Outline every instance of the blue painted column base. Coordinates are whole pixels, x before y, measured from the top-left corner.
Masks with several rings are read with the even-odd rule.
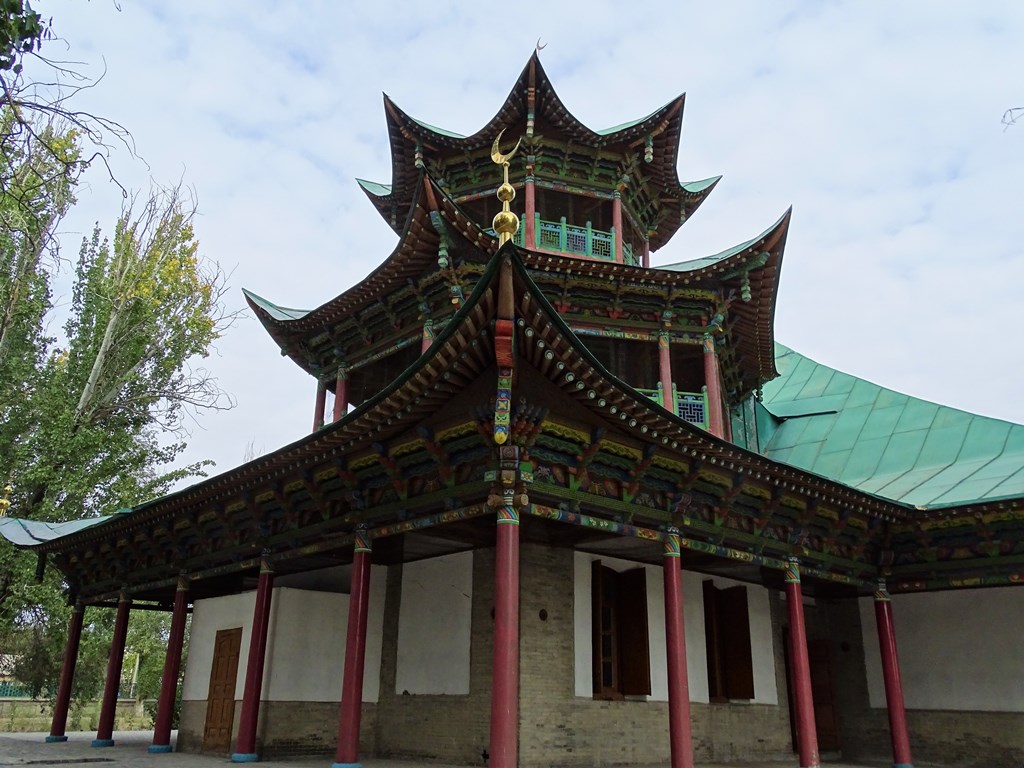
[[[148,747],[147,751],[153,754],[164,753],[168,753],[172,752],[172,746],[168,744],[169,745],[161,745],[153,744]]]
[[[91,742],[91,746],[94,748],[112,747],[115,743],[113,739],[95,739]]]
[[[231,761],[237,763],[244,763],[259,762],[260,759],[258,753],[235,753],[231,755]]]
[[[66,742],[69,738],[65,735],[58,735],[56,736],[52,735],[48,735],[45,739],[45,743],[55,743]]]
[[[894,763],[894,768],[914,768],[913,764],[907,763],[909,764],[906,764]]]
[[[331,768],[362,768],[362,764],[358,763],[333,763]]]

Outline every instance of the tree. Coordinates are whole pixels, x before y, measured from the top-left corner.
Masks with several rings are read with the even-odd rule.
[[[37,50],[49,32],[49,22],[45,22],[39,14],[32,9],[29,3],[22,0],[0,0],[0,70],[21,73],[21,57]]]
[[[186,419],[198,410],[230,407],[231,402],[207,371],[192,362],[203,357],[233,317],[222,306],[226,276],[217,265],[200,258],[192,226],[193,208],[178,189],[155,189],[149,197],[127,205],[108,240],[98,227],[80,250],[63,344],[43,336],[42,329],[50,314],[47,264],[15,247],[24,266],[14,274],[0,273],[0,294],[19,323],[12,323],[7,344],[0,348],[0,364],[4,425],[0,432],[0,465],[13,474],[14,508],[21,517],[61,520],[104,514],[158,495],[180,478],[201,474],[202,464],[165,470],[184,447]],[[16,587],[11,570],[0,567],[0,617],[16,615],[25,606],[6,606]],[[46,209],[48,226],[53,227],[53,215]],[[32,290],[18,289],[18,283],[34,286]]]
[[[14,487],[11,513],[24,518],[64,520],[108,514],[160,494],[181,478],[202,474],[203,463],[169,469],[186,442],[188,419],[204,409],[231,407],[232,401],[198,363],[234,317],[222,307],[227,277],[217,264],[201,257],[192,224],[195,206],[180,188],[154,188],[148,196],[131,198],[107,238],[98,226],[83,242],[75,269],[70,305],[60,339],[47,335],[56,314],[50,290],[59,264],[53,232],[73,200],[74,179],[60,173],[49,175],[55,147],[72,157],[78,150],[75,132],[48,130],[49,150],[22,156],[11,179],[31,191],[17,200],[0,191],[0,333],[0,467]],[[0,647],[17,649],[16,676],[34,692],[54,695],[69,612],[59,577],[51,571],[42,584],[35,583],[35,557],[6,546],[0,548]],[[98,610],[85,627],[75,693],[86,697],[96,694],[109,646],[109,618]],[[143,652],[145,679],[152,680],[163,660],[144,639],[146,633],[166,634],[166,616],[142,620],[132,637]]]
[[[0,104],[5,118],[0,140],[0,189],[10,203],[20,204],[28,210],[29,199],[18,193],[25,190],[12,182],[23,155],[32,152],[46,156],[48,175],[39,178],[42,184],[63,178],[72,184],[88,165],[98,161],[105,165],[112,181],[120,185],[107,163],[112,140],[134,154],[134,145],[130,133],[118,122],[74,107],[71,102],[81,92],[94,86],[98,81],[84,74],[72,64],[41,56],[40,49],[44,41],[55,40],[51,20],[44,20],[26,0],[0,0]],[[75,135],[78,152],[68,155],[60,144],[52,144],[51,140],[60,135],[47,129],[59,124]],[[89,152],[81,151],[83,143],[89,147]]]
[[[1024,107],[1008,108],[1003,114],[1002,121],[1006,129],[1016,124],[1024,114]]]
[[[227,277],[217,264],[201,258],[192,225],[194,205],[180,187],[152,189],[148,196],[129,198],[109,237],[98,228],[82,244],[74,274],[70,309],[55,308],[50,294],[61,263],[54,233],[71,204],[80,175],[93,162],[107,163],[110,137],[134,153],[130,135],[120,124],[70,107],[72,97],[96,84],[70,66],[40,56],[42,42],[54,39],[50,23],[33,10],[28,0],[0,0],[0,478],[15,487],[11,513],[24,518],[63,520],[106,514],[165,492],[174,481],[202,473],[203,464],[167,469],[185,445],[187,418],[204,409],[230,407],[232,403],[203,368],[194,367],[233,319],[221,305]],[[64,585],[53,571],[36,584],[34,556],[0,545],[0,648],[16,655],[15,674],[36,694],[54,695],[69,614]],[[75,679],[75,697],[92,697],[101,683],[110,641],[110,618],[105,611],[89,611]],[[140,678],[150,687],[162,660],[156,646],[165,641],[167,617],[145,613],[133,620],[130,643],[140,657]],[[50,336],[66,316],[62,334]]]

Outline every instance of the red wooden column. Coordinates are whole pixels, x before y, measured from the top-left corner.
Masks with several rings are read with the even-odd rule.
[[[122,591],[119,598],[108,664],[96,739],[92,740],[92,747],[109,747],[115,745],[112,737],[126,641],[130,608],[131,602],[126,593]]]
[[[666,633],[669,709],[669,727],[671,758],[671,768],[694,768],[688,683],[680,558],[679,530],[670,527],[664,547],[663,567]]]
[[[624,261],[623,244],[623,226],[621,198],[621,193],[617,190],[614,194],[612,213],[614,236],[614,261],[621,263]]]
[[[498,512],[496,543],[495,605],[492,696],[490,730],[490,768],[516,768],[518,761],[519,609],[519,514],[514,505],[514,489],[508,484],[503,490],[503,503]]]
[[[368,614],[371,558],[371,543],[365,526],[359,525],[355,533],[355,542],[352,569],[342,696],[338,732],[338,744],[335,762],[331,768],[358,768],[358,753]]]
[[[644,241],[644,245],[642,265],[645,269],[650,267],[650,246],[649,235]]]
[[[524,246],[527,248],[536,248],[536,224],[535,220],[536,204],[536,194],[535,179],[533,175],[534,166],[528,157],[527,164],[527,173],[524,186],[525,191],[524,234]]]
[[[256,751],[256,737],[267,641],[273,584],[273,569],[268,557],[269,552],[264,551],[261,557],[260,573],[257,588],[242,704],[236,752],[231,755],[232,762],[256,762],[260,759]]]
[[[77,601],[73,608],[68,630],[68,634],[63,659],[59,684],[51,726],[50,734],[44,740],[49,743],[67,741],[66,728],[75,668],[77,661],[84,616],[84,606]]]
[[[333,421],[336,422],[342,418],[347,412],[348,406],[347,379],[347,373],[345,367],[339,367],[337,372],[336,379],[335,397],[333,407]]]
[[[678,414],[678,407],[673,390],[673,381],[671,363],[671,356],[670,339],[668,331],[663,331],[658,333],[659,375],[662,391],[663,407],[674,414]]]
[[[789,645],[791,676],[790,683],[793,697],[800,766],[804,768],[817,768],[820,764],[816,731],[803,610],[801,580],[798,561],[791,559],[787,564],[785,575],[785,585],[789,622]]]
[[[884,580],[879,580],[877,589],[874,594],[876,619],[893,752],[894,768],[912,768],[912,761],[896,641],[893,622],[891,599]]]
[[[149,753],[167,753],[172,751],[170,740],[173,713],[176,697],[187,615],[189,586],[187,578],[183,575],[179,575],[172,616],[171,624],[154,729],[153,743],[147,748]]]
[[[703,338],[705,379],[707,392],[708,424],[708,430],[714,435],[722,439],[725,435],[720,378],[717,355],[715,349],[714,337],[708,332]]]
[[[322,382],[318,381],[315,404],[315,410],[313,428],[314,433],[321,429],[324,425],[325,419],[326,395],[326,389]]]

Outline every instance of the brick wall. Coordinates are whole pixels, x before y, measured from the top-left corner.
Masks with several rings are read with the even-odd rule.
[[[339,702],[285,702],[265,701],[261,703],[257,733],[257,753],[266,758],[275,758],[305,755],[332,756],[337,746]],[[197,753],[202,751],[202,742],[205,723],[206,701],[183,701],[182,705],[177,744],[177,751]],[[363,703],[360,736],[360,755],[374,754],[377,728],[377,706],[370,703]],[[234,751],[242,705],[236,700],[234,716],[232,749]]]
[[[1024,763],[1024,713],[924,710],[909,710],[907,716],[912,755],[915,762],[972,768],[1020,768]],[[864,661],[864,651],[859,610],[856,600],[835,601],[828,605],[828,620],[830,625],[837,682],[837,704],[839,708],[844,759],[882,761],[892,759],[890,735],[886,709],[870,707]]]
[[[524,768],[666,764],[669,756],[667,703],[637,701],[598,701],[574,696],[573,551],[524,542],[521,548],[520,766]],[[364,706],[360,745],[361,755],[435,760],[478,765],[488,743],[492,660],[494,553],[490,548],[474,551],[469,695],[458,696],[401,695],[395,688],[402,565],[388,568],[379,703]],[[873,762],[891,760],[886,712],[869,706],[859,614],[854,600],[821,600],[805,606],[808,636],[828,640],[843,759]],[[793,760],[783,642],[787,606],[779,592],[769,594],[779,705],[691,704],[694,750],[698,762]],[[1020,768],[1024,760],[1024,714],[1008,713],[912,711],[908,713],[914,757],[923,764]],[[336,741],[338,703],[265,702],[261,711],[259,752],[269,757],[333,753]],[[200,751],[205,717],[205,701],[187,701],[183,703],[178,749]],[[237,702],[235,732],[241,707]]]
[[[491,614],[493,603],[494,551],[488,549],[474,551],[470,659],[470,691],[468,695],[405,695],[395,690],[399,607],[401,600],[401,564],[389,567],[384,621],[380,697],[377,707],[376,752],[377,757],[436,759],[468,764],[483,764],[481,753],[489,743],[491,672],[493,648],[493,620]]]
[[[21,699],[0,699],[0,732],[23,732],[48,731],[52,723],[53,712],[51,702],[43,700]],[[152,720],[146,712],[142,703],[131,700],[121,699],[116,704],[114,730],[144,730],[152,727]],[[91,701],[70,708],[67,726],[67,731],[94,731],[98,728],[100,701]]]
[[[573,551],[524,543],[521,558],[520,766],[555,766],[664,765],[669,758],[668,705],[663,702],[627,701],[598,701],[574,696]],[[792,755],[782,662],[780,607],[776,594],[771,599],[776,655],[776,676],[779,686],[781,706],[734,704],[691,704],[695,754],[698,761],[730,761],[785,758]],[[663,606],[650,606],[648,611],[663,610]]]

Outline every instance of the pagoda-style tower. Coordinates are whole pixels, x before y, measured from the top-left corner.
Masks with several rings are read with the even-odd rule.
[[[722,437],[732,438],[732,416],[738,420],[737,440],[745,444],[754,422],[737,406],[775,375],[772,323],[776,285],[789,218],[788,212],[762,235],[712,257],[650,269],[649,254],[666,244],[715,187],[719,177],[681,184],[676,169],[684,103],[682,95],[643,119],[598,132],[583,125],[561,103],[535,54],[495,116],[483,129],[469,137],[438,129],[410,117],[385,96],[385,107],[392,152],[392,184],[360,182],[373,204],[403,239],[391,257],[359,285],[311,312],[282,309],[250,293],[248,301],[283,352],[318,379],[316,425],[324,425],[325,391],[335,392],[335,418],[367,399],[415,361],[471,293],[496,245],[490,223],[500,206],[490,149],[499,131],[522,140],[509,168],[523,222],[514,238],[530,275],[560,315],[609,372],[675,414]]]

